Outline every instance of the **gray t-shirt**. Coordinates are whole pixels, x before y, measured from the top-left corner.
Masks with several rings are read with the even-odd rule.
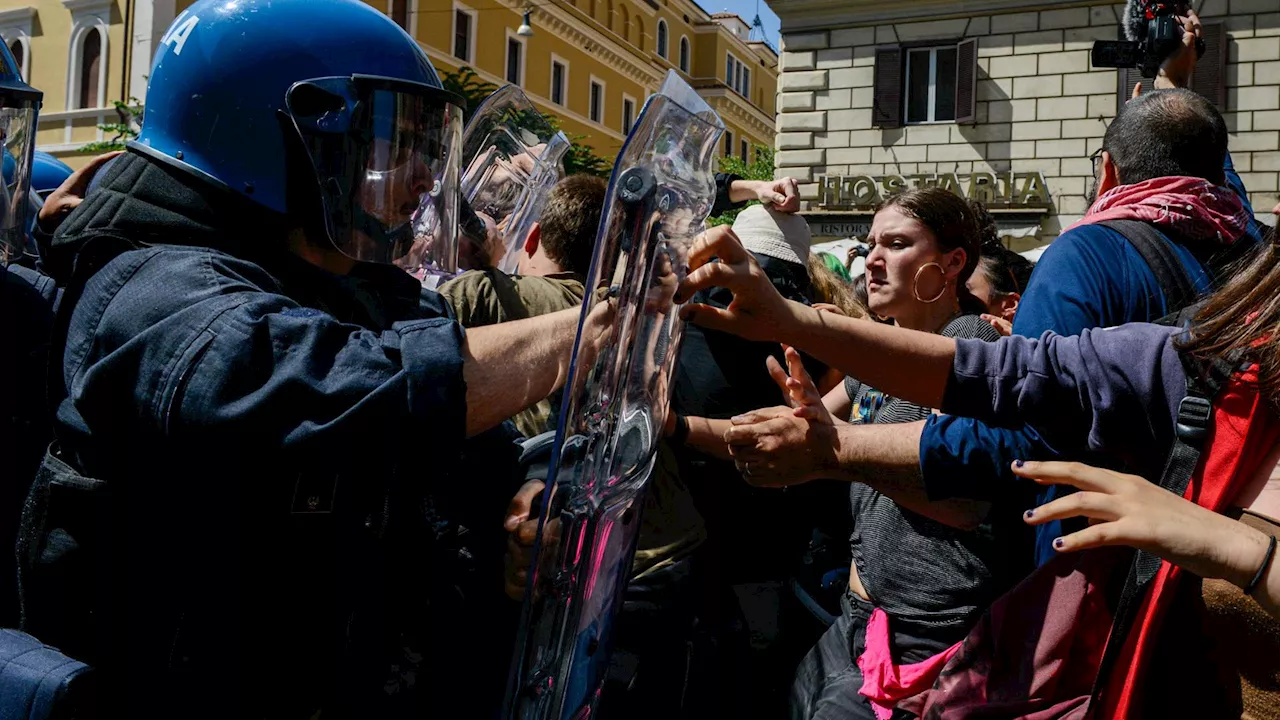
[[[905,509],[865,484],[854,483],[849,490],[854,527],[850,540],[851,552],[862,583],[872,600],[898,623],[909,623],[919,632],[962,635],[991,603],[1031,569],[1032,552],[1031,535],[1019,518],[1022,508],[993,508],[987,523],[973,531],[960,531]],[[854,402],[850,422],[882,424],[909,423],[926,419],[932,410],[885,395],[848,377],[845,386]],[[944,336],[994,341],[1000,337],[995,329],[975,315],[963,315],[948,323],[940,334]]]

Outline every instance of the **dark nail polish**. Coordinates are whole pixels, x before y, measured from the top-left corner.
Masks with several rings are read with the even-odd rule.
[[[1025,465],[1025,461],[1024,461],[1020,459],[1019,460],[1015,460],[1014,464],[1016,467],[1021,468]]]
[[[1054,540],[1054,547],[1060,550],[1064,547],[1064,542],[1063,538],[1058,538]]]
[[[1034,510],[1028,509],[1030,510],[1025,511],[1024,516],[1027,519],[1031,519],[1034,515]]]

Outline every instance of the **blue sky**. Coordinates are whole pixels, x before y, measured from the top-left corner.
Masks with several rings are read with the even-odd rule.
[[[724,12],[733,12],[739,15],[750,25],[757,12],[757,0],[694,0],[709,13]],[[779,42],[779,19],[763,0],[759,0],[758,7],[768,39],[776,48]]]

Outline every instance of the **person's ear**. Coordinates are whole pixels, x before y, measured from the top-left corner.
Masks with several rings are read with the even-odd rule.
[[[540,241],[540,224],[537,222],[533,222],[525,239],[523,250],[531,258],[536,254]]]
[[[998,304],[1000,317],[1010,322],[1014,320],[1020,301],[1020,293],[1013,292],[1007,294],[1002,297]]]
[[[948,280],[955,280],[963,270],[967,261],[967,252],[962,248],[958,248],[944,255],[940,264],[943,266],[944,272]]]
[[[1101,155],[1101,176],[1098,180],[1098,188],[1097,193],[1099,198],[1110,190],[1121,185],[1118,173],[1118,169],[1112,157],[1108,151],[1103,151]]]

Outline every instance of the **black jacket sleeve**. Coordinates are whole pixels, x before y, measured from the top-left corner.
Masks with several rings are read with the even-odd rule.
[[[734,181],[744,179],[740,176],[726,173],[717,173],[715,178],[717,194],[709,216],[714,217],[718,216],[729,210],[742,208],[747,201],[735,203],[730,200],[730,186]]]

